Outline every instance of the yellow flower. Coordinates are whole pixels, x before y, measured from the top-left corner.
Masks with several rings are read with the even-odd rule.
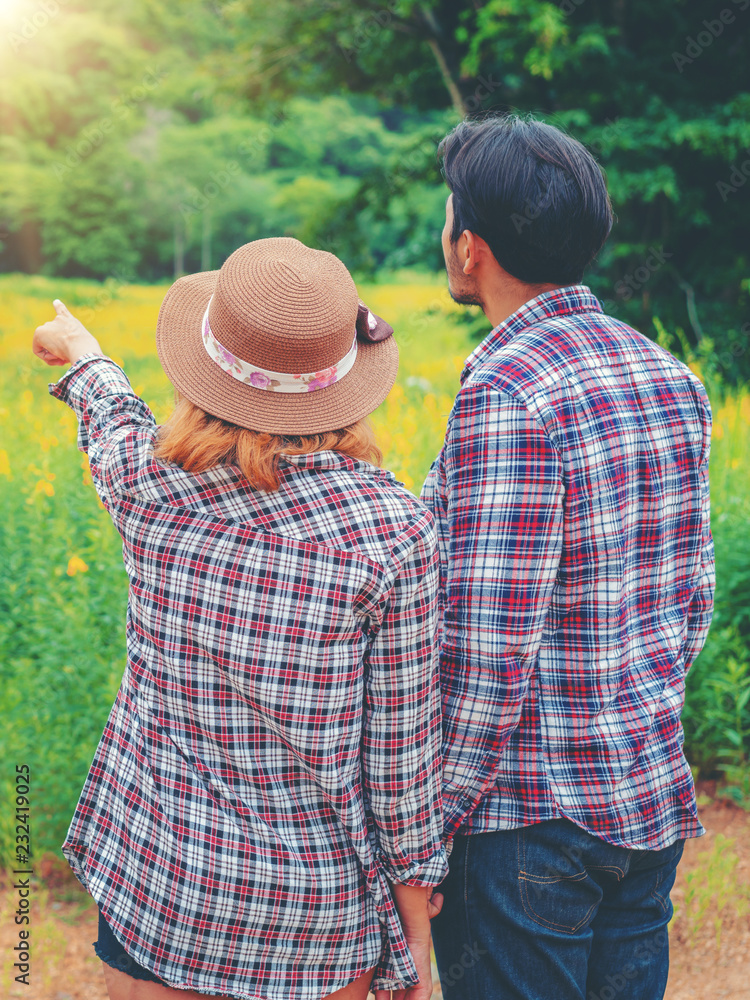
[[[40,446],[43,452],[48,452],[51,447],[55,447],[59,445],[59,441],[57,437],[53,435],[47,436],[42,434],[39,439]]]
[[[71,577],[80,572],[81,573],[87,572],[89,567],[79,556],[74,556],[69,559],[67,570],[67,575]]]
[[[33,407],[34,397],[30,390],[26,389],[22,394],[21,401],[19,408],[19,412],[21,416],[27,416]]]
[[[402,428],[405,435],[411,439],[417,434],[418,426],[415,410],[411,407],[407,410],[402,422]]]
[[[394,384],[388,397],[388,404],[394,404],[400,402],[404,397],[405,393],[402,385],[398,382]]]
[[[0,449],[0,474],[12,479],[12,476],[7,451]]]
[[[50,497],[54,495],[54,488],[51,483],[45,480],[38,480],[35,486],[35,492],[43,493]]]

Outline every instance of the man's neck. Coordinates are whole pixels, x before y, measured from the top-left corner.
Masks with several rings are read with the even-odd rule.
[[[482,290],[483,310],[493,329],[505,320],[527,302],[546,292],[551,291],[562,286],[551,284],[530,285],[514,280],[493,283],[492,287]]]

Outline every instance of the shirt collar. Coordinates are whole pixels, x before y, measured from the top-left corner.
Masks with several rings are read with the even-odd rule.
[[[368,463],[354,459],[343,453],[331,450],[321,451],[303,454],[290,454],[282,453],[281,458],[286,462],[299,468],[320,470],[327,469],[351,469],[369,467]]]
[[[485,360],[489,358],[524,329],[546,319],[583,312],[603,311],[599,302],[586,285],[573,285],[546,292],[528,301],[492,330],[467,358],[461,377],[461,383]]]

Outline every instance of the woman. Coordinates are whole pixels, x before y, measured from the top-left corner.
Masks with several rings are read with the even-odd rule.
[[[352,278],[339,259],[290,239],[267,239],[244,245],[219,270],[181,278],[167,293],[157,323],[158,356],[179,397],[176,409],[162,429],[91,334],[56,300],[56,318],[35,332],[34,352],[49,364],[73,365],[50,392],[73,408],[79,419],[79,447],[89,455],[93,481],[121,536],[130,589],[127,619],[128,665],[62,850],[100,908],[99,953],[111,1000],[149,1000],[216,995],[257,1000],[364,1000],[370,986],[416,1000],[429,998],[429,918],[436,910],[429,893],[447,872],[439,806],[438,703],[432,656],[437,564],[431,515],[376,463],[380,456],[364,418],[383,401],[395,379],[398,352],[388,326],[360,305]]]

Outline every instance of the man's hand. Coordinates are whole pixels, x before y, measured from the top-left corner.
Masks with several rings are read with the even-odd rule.
[[[430,894],[431,890],[402,886],[393,886],[394,893],[406,939],[417,969],[419,984],[406,990],[383,991],[377,989],[374,994],[375,1000],[430,1000],[432,993],[431,950],[430,920],[440,912],[443,904],[443,895],[437,892]]]
[[[70,365],[82,356],[89,353],[102,354],[101,347],[94,337],[88,332],[81,322],[72,315],[61,301],[56,299],[53,303],[57,316],[52,320],[41,325],[35,330],[32,347],[33,353],[49,365]]]

